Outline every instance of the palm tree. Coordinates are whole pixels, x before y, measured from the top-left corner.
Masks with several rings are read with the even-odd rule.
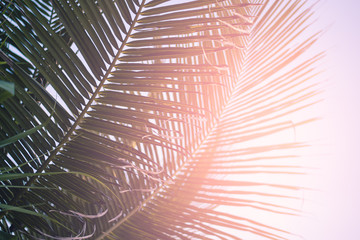
[[[319,34],[301,38],[312,12],[306,1],[216,0],[171,1],[163,0],[35,0],[7,0],[1,2],[1,79],[14,86],[14,96],[3,96],[8,90],[2,90],[0,139],[2,139],[0,187],[1,203],[0,237],[26,239],[38,238],[93,239],[241,239],[246,232],[263,239],[283,239],[290,236],[287,231],[223,209],[219,206],[243,207],[273,213],[294,214],[293,210],[277,204],[277,198],[293,198],[292,191],[300,188],[289,184],[277,184],[265,181],[245,181],[240,177],[249,173],[279,174],[298,173],[290,163],[274,166],[267,160],[285,158],[280,153],[276,156],[267,153],[282,149],[297,148],[305,145],[297,142],[253,147],[247,142],[306,123],[309,119],[299,122],[281,121],[282,117],[313,104],[318,90],[309,81],[314,73],[312,67],[321,55],[292,66],[294,60],[314,43]]]

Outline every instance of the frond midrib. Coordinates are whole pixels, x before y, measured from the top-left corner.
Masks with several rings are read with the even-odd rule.
[[[191,162],[195,159],[197,154],[206,143],[209,137],[211,137],[213,133],[217,130],[218,125],[223,116],[224,111],[233,97],[236,93],[236,88],[233,88],[231,92],[228,94],[227,98],[218,114],[217,118],[214,118],[214,122],[212,122],[210,127],[207,131],[204,138],[198,144],[190,155],[190,157],[185,158],[184,162],[181,165],[174,173],[171,177],[175,182],[177,176],[183,171],[187,164],[191,164]],[[106,231],[96,238],[96,240],[101,240],[113,232],[114,230],[122,225],[140,210],[146,207],[147,203],[156,197],[160,191],[164,190],[172,184],[170,180],[160,186],[143,201],[142,201],[141,205],[137,206],[122,219]],[[236,85],[238,81],[236,81],[234,85]],[[245,50],[245,56],[247,51]]]
[[[72,126],[66,134],[58,145],[51,153],[44,163],[37,169],[36,173],[40,173],[46,169],[46,168],[54,158],[57,154],[67,142],[71,141],[71,137],[76,129],[82,121],[85,115],[89,109],[92,105],[99,93],[112,71],[130,37],[132,32],[134,29],[143,8],[145,4],[146,0],[143,0],[137,12],[121,45],[117,53],[114,57],[111,63],[96,89],[86,105]],[[26,192],[26,188],[18,192],[9,203],[9,205],[15,205],[22,197]],[[38,176],[32,176],[29,180],[24,186],[29,186],[34,183]],[[5,216],[7,212],[5,211],[0,214],[0,220]]]

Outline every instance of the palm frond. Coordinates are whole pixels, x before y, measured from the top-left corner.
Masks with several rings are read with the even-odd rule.
[[[2,78],[15,83],[15,95],[1,103],[0,113],[3,124],[0,130],[0,140],[16,136],[29,129],[37,129],[2,149],[2,174],[6,174],[0,190],[2,209],[0,227],[3,232],[14,233],[21,238],[42,237],[90,237],[100,239],[239,239],[244,231],[267,239],[285,239],[291,234],[281,229],[234,213],[220,210],[219,206],[245,207],[272,213],[297,214],[296,209],[276,204],[276,198],[293,198],[292,191],[301,187],[272,182],[245,180],[238,177],[250,174],[301,174],[301,168],[293,164],[270,161],[265,159],[283,159],[283,155],[273,156],[269,152],[283,149],[304,147],[303,143],[276,143],[272,145],[248,147],[247,142],[307,123],[313,119],[296,122],[283,121],[283,117],[314,104],[318,93],[317,87],[309,81],[316,72],[312,67],[322,54],[293,66],[293,62],[317,40],[319,34],[315,34],[297,44],[293,41],[306,30],[312,10],[305,1],[276,1],[198,0],[175,3],[161,0],[93,1],[82,0],[22,1],[14,0],[2,5],[1,33],[7,42],[0,52],[0,58],[8,64],[0,65]],[[23,179],[10,178],[10,174],[22,174]],[[55,220],[51,221],[35,215],[43,215]],[[21,206],[24,211],[10,211]],[[259,190],[259,186],[266,188],[264,192]],[[37,214],[26,214],[29,210]],[[223,229],[232,229],[233,233]]]

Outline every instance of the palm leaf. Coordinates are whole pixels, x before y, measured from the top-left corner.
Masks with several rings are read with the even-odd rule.
[[[302,143],[276,143],[272,145],[250,147],[245,143],[312,121],[308,119],[297,123],[282,120],[284,116],[316,103],[317,87],[308,83],[314,73],[312,66],[321,55],[293,66],[293,62],[316,41],[318,33],[296,45],[292,43],[306,28],[311,12],[304,1],[282,1],[198,0],[176,3],[161,0],[93,1],[78,0],[14,1],[2,4],[1,29],[7,43],[1,51],[0,58],[8,64],[0,65],[3,78],[15,84],[15,95],[2,103],[0,111],[3,124],[0,130],[0,140],[6,139],[38,126],[44,126],[3,148],[1,167],[9,174],[24,174],[22,179],[4,179],[0,191],[3,206],[32,206],[29,210],[56,220],[62,225],[19,211],[3,209],[1,227],[2,232],[14,233],[21,238],[38,237],[91,237],[101,239],[240,239],[245,232],[269,239],[282,239],[290,236],[287,231],[221,209],[215,206],[247,207],[271,213],[297,214],[296,210],[276,204],[276,198],[291,198],[299,187],[272,182],[245,180],[238,177],[249,174],[299,174],[299,168],[291,164],[269,164],[266,159],[281,159],[285,156],[272,156],[269,152],[283,149],[304,147]],[[82,172],[78,174],[60,174],[70,172]],[[258,186],[262,186],[267,190],[259,191]]]

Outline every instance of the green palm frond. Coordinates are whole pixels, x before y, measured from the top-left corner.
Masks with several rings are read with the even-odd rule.
[[[278,150],[304,147],[303,143],[277,143],[265,146],[248,146],[250,141],[307,123],[313,119],[305,119],[301,122],[283,121],[283,117],[314,104],[318,93],[317,87],[309,81],[316,72],[312,67],[322,54],[303,62],[293,62],[313,44],[320,34],[311,35],[298,43],[293,43],[305,31],[312,12],[306,1],[197,0],[180,2],[157,0],[51,0],[14,0],[1,2],[1,48],[0,57],[5,64],[0,64],[2,79],[15,84],[15,95],[1,103],[1,116],[0,141],[5,141],[13,136],[22,136],[1,149],[1,234],[14,234],[23,239],[35,237],[62,237],[106,239],[241,239],[243,231],[267,239],[284,239],[292,235],[281,229],[241,215],[222,210],[218,206],[244,207],[271,213],[298,214],[296,210],[275,203],[277,198],[293,198],[293,192],[301,187],[273,182],[245,180],[240,177],[249,174],[301,174],[301,169],[291,163],[275,162],[285,156],[268,154]]]

